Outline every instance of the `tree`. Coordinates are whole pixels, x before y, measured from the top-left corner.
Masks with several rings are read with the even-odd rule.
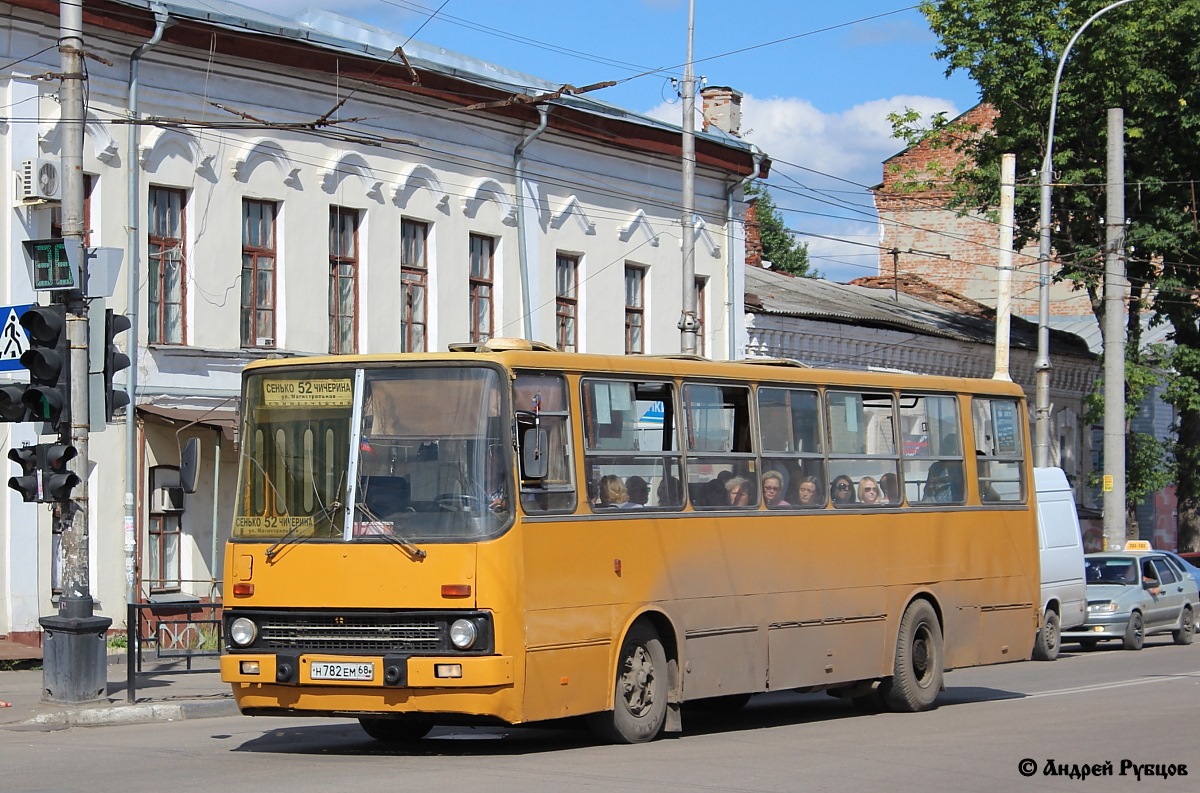
[[[757,182],[752,184],[745,190],[746,198],[756,200],[756,215],[759,226],[763,260],[771,262],[772,268],[800,277],[821,277],[820,273],[813,269],[808,259],[808,244],[799,242],[787,227],[767,188]]]
[[[1166,397],[1178,412],[1176,457],[1180,549],[1200,548],[1200,402],[1186,385],[1200,380],[1200,211],[1192,181],[1200,175],[1200,56],[1193,43],[1200,28],[1200,0],[1139,0],[1108,12],[1088,27],[1072,48],[1059,91],[1054,138],[1053,246],[1062,266],[1056,277],[1072,280],[1087,291],[1103,328],[1103,267],[1107,108],[1122,107],[1126,118],[1127,241],[1129,279],[1135,287],[1135,306],[1145,301],[1157,322],[1170,322],[1175,350],[1171,356]],[[1039,164],[1043,161],[1054,77],[1062,52],[1079,27],[1110,0],[927,0],[920,6],[941,44],[934,55],[947,63],[947,72],[966,71],[980,87],[981,98],[1000,112],[990,132],[955,136],[976,167],[954,175],[958,205],[986,210],[998,204],[999,160],[1002,152],[1016,152],[1018,163]],[[1032,241],[1037,235],[1038,191],[1017,189],[1017,245]],[[1130,310],[1131,339],[1138,338],[1139,316]],[[1153,458],[1135,441],[1133,460]],[[1140,364],[1138,344],[1128,344],[1132,364]]]

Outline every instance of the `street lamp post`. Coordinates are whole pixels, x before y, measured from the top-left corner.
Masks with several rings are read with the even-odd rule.
[[[1053,167],[1052,156],[1054,129],[1060,83],[1065,63],[1075,42],[1091,23],[1106,13],[1133,0],[1117,0],[1094,14],[1076,31],[1064,50],[1058,65],[1054,82],[1044,158],[1040,174],[1039,269],[1039,313],[1035,395],[1035,442],[1034,457],[1036,467],[1049,466],[1050,426],[1050,403],[1049,396],[1051,364],[1049,358],[1049,296],[1051,239],[1050,235],[1051,213],[1051,178]]]

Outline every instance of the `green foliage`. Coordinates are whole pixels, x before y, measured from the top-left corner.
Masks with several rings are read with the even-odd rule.
[[[107,647],[110,649],[126,649],[128,646],[128,637],[126,633],[115,633],[107,637]]]
[[[793,234],[787,227],[767,188],[755,181],[745,191],[746,199],[757,198],[756,206],[764,259],[771,262],[774,269],[802,277],[822,277],[809,263],[807,243],[798,242]]]
[[[1167,486],[1175,481],[1175,468],[1171,459],[1174,445],[1145,433],[1126,431],[1126,506],[1131,511],[1148,495]],[[1126,426],[1138,413],[1140,404],[1164,381],[1162,371],[1139,360],[1127,360],[1125,367],[1125,412]],[[1104,388],[1103,377],[1096,380],[1093,391],[1086,396],[1084,401],[1085,413],[1082,421],[1089,426],[1103,423],[1104,403]],[[1098,485],[1100,472],[1093,471],[1091,485]]]
[[[1062,72],[1053,137],[1053,189],[1051,205],[1053,246],[1062,266],[1056,278],[1071,280],[1087,291],[1095,307],[1102,306],[1108,108],[1124,109],[1127,243],[1137,254],[1128,260],[1129,281],[1146,286],[1157,321],[1170,321],[1177,350],[1167,374],[1166,398],[1179,412],[1175,451],[1181,548],[1200,542],[1200,409],[1200,306],[1192,297],[1200,287],[1200,221],[1193,181],[1200,175],[1200,50],[1194,45],[1200,28],[1200,0],[1139,0],[1107,11],[1078,36]],[[956,176],[955,199],[960,207],[986,209],[997,206],[1000,154],[1015,152],[1020,174],[1040,168],[1044,158],[1055,75],[1064,50],[1083,24],[1111,0],[925,0],[920,6],[941,44],[934,55],[946,64],[948,72],[967,72],[979,86],[981,98],[1000,112],[992,132],[960,140],[959,147],[976,166]],[[1040,191],[1017,186],[1016,243],[1019,248],[1037,238]],[[1155,455],[1140,441],[1133,441],[1132,464]]]

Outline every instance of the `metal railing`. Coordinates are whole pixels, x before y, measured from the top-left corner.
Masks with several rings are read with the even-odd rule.
[[[185,659],[187,672],[192,670],[192,659],[199,657],[218,657],[222,652],[221,602],[205,602],[197,600],[136,602],[127,605],[127,698],[130,703],[136,701],[136,675],[142,671],[144,646],[153,645],[155,659]]]

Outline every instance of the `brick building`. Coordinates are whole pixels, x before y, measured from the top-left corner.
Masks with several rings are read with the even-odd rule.
[[[879,274],[916,275],[945,288],[992,306],[996,304],[996,271],[999,255],[999,226],[979,212],[960,213],[950,207],[949,177],[964,159],[954,146],[925,142],[903,150],[884,162],[883,182],[874,189],[880,227]],[[1014,314],[1026,317],[1038,316],[1038,282],[1037,245],[1014,252],[1012,288]],[[1070,284],[1056,283],[1051,285],[1050,310],[1055,317],[1091,318],[1092,313],[1086,292],[1075,290]],[[981,103],[958,117],[954,122],[987,130],[998,115],[992,106]],[[928,183],[930,188],[914,190],[907,187],[914,182]],[[1029,171],[1030,163],[1018,163],[1018,173]]]

